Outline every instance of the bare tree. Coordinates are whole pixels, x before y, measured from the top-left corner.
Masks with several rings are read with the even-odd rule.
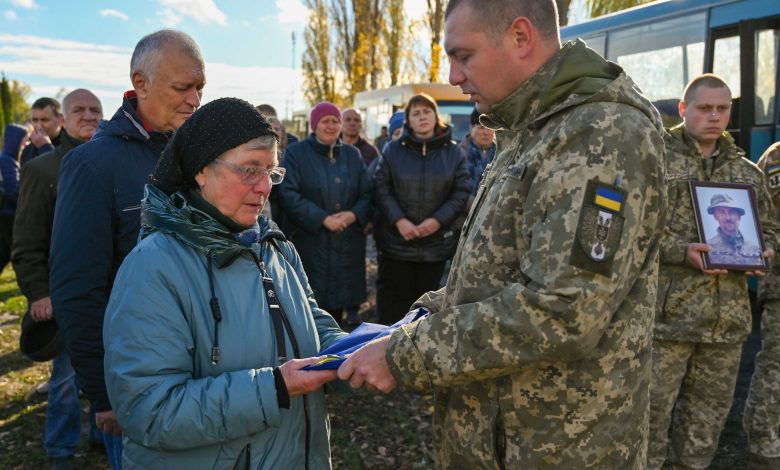
[[[430,82],[434,83],[438,82],[439,71],[442,60],[442,48],[441,41],[443,32],[444,16],[444,0],[427,0],[427,25],[429,29],[431,37],[431,50],[430,61],[428,71],[428,78]]]
[[[388,21],[382,31],[383,40],[386,50],[387,67],[389,75],[390,85],[393,86],[398,84],[401,71],[401,63],[406,50],[408,50],[405,22],[404,0],[393,1],[391,0],[386,3]]]
[[[324,0],[306,0],[306,4],[310,11],[307,27],[304,32],[305,50],[303,55],[302,66],[304,77],[304,95],[311,106],[322,100],[337,101],[335,89],[335,75],[331,67],[332,61],[330,34],[328,19],[328,10]]]
[[[380,46],[380,34],[382,27],[382,5],[380,0],[331,0],[330,10],[334,25],[337,40],[336,51],[339,69],[343,72],[346,83],[346,88],[349,100],[358,92],[366,90],[369,84],[373,87],[377,86],[381,62],[378,50]]]

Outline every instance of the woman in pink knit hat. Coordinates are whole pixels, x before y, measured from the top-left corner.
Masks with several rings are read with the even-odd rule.
[[[319,306],[331,313],[341,325],[344,312],[347,317],[347,324],[353,326],[360,323],[358,308],[366,298],[365,261],[365,237],[363,229],[368,221],[370,202],[369,184],[364,163],[357,148],[342,143],[339,137],[341,130],[341,111],[332,103],[324,101],[312,108],[310,119],[312,132],[308,138],[287,148],[282,162],[288,174],[279,189],[279,199],[283,214],[282,228],[299,253]]]

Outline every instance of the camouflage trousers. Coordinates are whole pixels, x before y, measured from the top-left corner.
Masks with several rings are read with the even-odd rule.
[[[654,339],[652,354],[652,373],[650,389],[650,430],[647,468],[651,470],[663,468],[678,468],[705,469],[710,463],[717,449],[719,436],[730,409],[739,368],[742,344],[717,344],[670,341]]]
[[[778,432],[780,425],[780,299],[765,299],[761,323],[762,349],[756,358],[754,374],[752,380],[743,418],[743,425],[748,437],[750,452],[766,457],[780,457],[780,436]]]

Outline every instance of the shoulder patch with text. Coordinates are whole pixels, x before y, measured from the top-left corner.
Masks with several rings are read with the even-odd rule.
[[[587,185],[578,223],[576,235],[577,240],[573,245],[570,261],[572,265],[588,271],[607,276],[611,275],[614,256],[620,245],[624,224],[623,209],[626,202],[626,192],[621,188],[594,180],[589,180]]]
[[[766,173],[768,181],[768,184],[771,189],[776,189],[780,187],[780,164],[775,164],[766,168]]]

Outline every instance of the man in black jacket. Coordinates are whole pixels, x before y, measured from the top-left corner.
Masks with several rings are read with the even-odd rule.
[[[91,141],[75,149],[63,160],[59,178],[59,191],[53,226],[50,266],[50,280],[53,309],[76,374],[77,382],[96,411],[96,424],[103,430],[110,463],[114,469],[121,468],[121,429],[109,402],[104,382],[102,329],[104,313],[115,275],[123,259],[135,246],[140,228],[140,208],[146,182],[170,136],[199,107],[205,80],[204,63],[197,44],[186,34],[170,30],[162,30],[146,36],[139,41],[132,56],[130,73],[133,89],[125,93],[123,104],[110,121],[103,122]]]
[[[43,97],[35,101],[31,108],[31,120],[34,130],[30,137],[30,144],[25,147],[20,158],[20,163],[23,167],[34,158],[45,153],[49,152],[60,145],[60,137],[62,132],[63,120],[60,103],[55,99],[47,97]]]
[[[49,253],[57,187],[57,177],[62,159],[70,150],[92,138],[103,116],[101,103],[93,93],[84,89],[78,89],[66,95],[63,101],[64,130],[60,137],[60,144],[55,149],[32,160],[21,171],[20,188],[14,225],[13,263],[20,289],[27,298],[30,306],[30,314],[34,321],[51,321],[53,317],[52,305],[49,293]],[[68,468],[80,436],[80,406],[74,371],[66,351],[62,353],[53,360],[49,383],[44,434],[44,448],[54,464],[53,468]],[[90,417],[90,437],[102,445],[102,436],[94,427],[94,418]]]

